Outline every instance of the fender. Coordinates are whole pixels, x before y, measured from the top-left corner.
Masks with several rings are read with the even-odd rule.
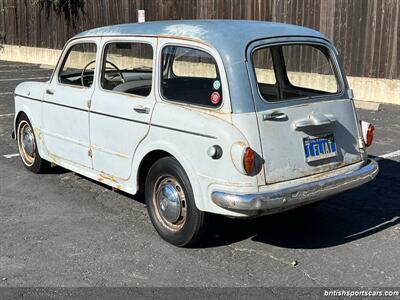
[[[47,82],[28,82],[19,83],[14,92],[15,111],[14,124],[14,132],[16,137],[17,131],[17,121],[21,113],[25,113],[29,120],[33,128],[35,137],[37,144],[39,155],[44,158],[48,157],[47,156],[47,151],[42,137],[40,131],[41,127],[42,109],[42,101],[45,90],[48,84]]]
[[[169,153],[181,164],[185,171],[187,175],[192,186],[193,192],[195,196],[196,201],[196,205],[199,210],[202,210],[203,205],[201,199],[204,199],[200,188],[199,181],[195,178],[196,174],[193,166],[185,157],[179,150],[179,146],[169,141],[165,140],[154,140],[152,141],[146,137],[146,143],[140,143],[134,155],[132,165],[132,169],[131,184],[136,187],[136,191],[137,193],[139,182],[139,167],[145,156],[149,153],[153,151],[159,150],[164,151]]]

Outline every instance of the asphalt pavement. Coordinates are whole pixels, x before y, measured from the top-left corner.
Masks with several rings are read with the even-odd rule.
[[[390,154],[379,159],[380,173],[372,183],[324,201],[312,214],[296,211],[250,220],[237,220],[218,217],[207,240],[200,248],[183,249],[167,244],[157,235],[151,224],[142,198],[116,192],[103,185],[61,168],[53,168],[50,174],[37,175],[27,172],[17,155],[17,144],[10,138],[14,111],[12,92],[18,83],[29,80],[45,81],[51,74],[51,70],[38,68],[40,66],[0,61],[0,287],[7,286],[169,286],[233,287],[266,286],[326,287],[333,286],[370,286],[383,287],[398,286],[400,281],[400,154],[392,153],[400,150],[400,107],[386,104],[381,112],[358,110],[360,118],[376,124],[375,144],[369,148],[369,154],[375,157]]]

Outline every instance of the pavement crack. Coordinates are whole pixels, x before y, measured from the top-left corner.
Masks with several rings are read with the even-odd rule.
[[[288,261],[285,259],[277,257],[273,254],[269,252],[265,251],[247,248],[236,247],[233,245],[229,245],[229,246],[232,250],[241,252],[245,252],[262,256],[270,258],[274,260],[279,263],[286,265],[297,270],[312,281],[314,283],[318,286],[320,286],[327,287],[324,285],[315,278],[311,276],[308,272],[299,266],[300,265],[293,266],[291,261]]]

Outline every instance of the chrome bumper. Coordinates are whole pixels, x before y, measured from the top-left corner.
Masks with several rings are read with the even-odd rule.
[[[338,193],[355,188],[373,179],[377,174],[379,170],[378,163],[373,160],[368,160],[365,164],[358,169],[347,172],[340,173],[336,175],[332,175],[333,172],[318,176],[311,176],[310,178],[294,180],[290,182],[275,184],[271,185],[267,191],[251,194],[236,194],[217,191],[212,192],[212,200],[216,205],[229,210],[245,212],[255,211],[276,210],[283,210],[298,206],[320,200]]]

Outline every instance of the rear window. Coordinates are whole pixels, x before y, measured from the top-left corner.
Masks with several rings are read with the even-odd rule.
[[[262,97],[268,101],[277,101],[317,96],[335,94],[339,92],[338,80],[330,57],[329,51],[325,47],[312,45],[298,44],[300,45],[288,45],[268,47],[257,49],[253,55],[253,63],[259,90]]]
[[[218,68],[215,59],[208,53],[201,50],[188,47],[176,46],[166,46],[162,52],[162,78],[161,91],[165,99],[195,105],[210,107],[219,107],[222,101],[222,88]]]

